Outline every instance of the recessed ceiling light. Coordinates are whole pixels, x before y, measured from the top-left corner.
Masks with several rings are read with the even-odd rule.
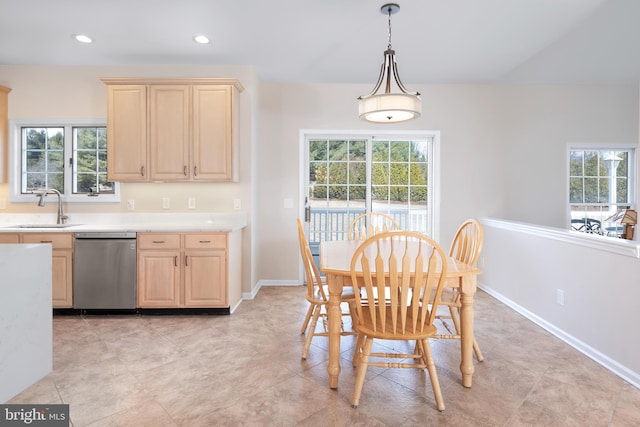
[[[91,43],[94,41],[89,36],[81,34],[74,34],[72,37],[77,41],[83,43]]]
[[[206,44],[210,43],[210,42],[209,38],[204,35],[196,35],[198,36],[194,36],[193,39],[194,41],[200,44]]]

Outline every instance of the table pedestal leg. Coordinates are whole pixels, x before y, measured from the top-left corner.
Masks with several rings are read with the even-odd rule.
[[[329,290],[329,300],[327,306],[329,345],[329,359],[327,371],[328,371],[330,388],[335,389],[338,387],[338,379],[340,371],[340,346],[341,328],[342,314],[340,305],[342,290],[342,282],[341,278],[327,274],[327,282]]]
[[[460,367],[462,375],[462,383],[464,387],[472,387],[472,382],[474,370],[473,361],[473,346],[474,330],[473,307],[473,300],[476,289],[475,276],[469,276],[462,279],[461,294],[461,306],[460,310],[461,326],[461,363]]]

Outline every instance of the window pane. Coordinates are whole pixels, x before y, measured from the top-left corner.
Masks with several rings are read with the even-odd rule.
[[[585,198],[584,203],[598,203],[599,200],[598,195],[598,178],[584,178],[585,192]]]
[[[80,193],[86,193],[95,191],[96,178],[95,174],[78,173],[77,178],[77,182],[75,192]]]
[[[106,180],[107,157],[106,146],[106,128],[102,127],[73,127],[74,173],[73,193],[78,194],[109,192],[113,192],[114,185]],[[99,186],[99,172],[104,176]]]
[[[26,164],[27,172],[43,172],[46,170],[45,165],[45,161],[44,152],[40,151],[28,151],[26,154]]]
[[[63,128],[48,128],[47,132],[48,134],[47,148],[51,150],[64,150],[64,132]]]
[[[350,162],[349,165],[349,183],[354,184],[366,184],[366,162]]]
[[[392,162],[409,162],[409,141],[395,141],[390,143],[390,154]]]
[[[340,160],[347,160],[347,146],[346,141],[331,141],[329,144],[329,160],[335,161]]]
[[[43,173],[26,173],[26,192],[32,192],[38,190],[44,189],[46,186],[46,175]]]
[[[64,168],[64,163],[63,152],[59,151],[49,151],[48,153],[47,172],[62,172]]]
[[[388,184],[389,180],[389,164],[375,163],[372,166],[371,178],[372,180],[372,185],[384,185]]]
[[[89,172],[96,171],[96,151],[79,151],[76,153],[77,167],[77,174]]]
[[[374,141],[372,144],[372,162],[378,162],[382,161],[386,162],[389,161],[389,145],[388,141]]]
[[[95,150],[97,147],[97,132],[96,128],[76,128],[76,149],[80,150],[83,149],[91,149]]]
[[[327,183],[327,173],[326,162],[310,162],[309,167],[309,180],[310,184],[316,183],[317,184],[322,184]]]
[[[347,163],[343,162],[338,163],[331,163],[329,166],[329,176],[328,178],[329,184],[342,184],[347,183]]]
[[[356,160],[363,161],[365,160],[366,152],[366,141],[351,141],[349,147],[349,160],[354,161]]]
[[[27,150],[34,150],[36,149],[40,150],[44,150],[46,147],[47,134],[45,129],[25,128],[24,127],[23,131],[25,135],[25,139],[24,144]]]
[[[312,161],[323,160],[327,160],[327,141],[319,141],[315,140],[309,142],[309,160]]]
[[[428,169],[427,164],[420,164],[412,163],[408,166],[410,167],[410,183],[413,185],[427,185]]]
[[[583,194],[583,178],[570,178],[570,203],[584,203]]]
[[[408,176],[408,169],[407,164],[399,163],[401,164],[390,164],[390,183],[393,185],[409,185]]]
[[[583,151],[570,151],[570,176],[583,176]]]

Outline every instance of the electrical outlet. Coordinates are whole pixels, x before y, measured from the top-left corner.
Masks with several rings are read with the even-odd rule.
[[[132,211],[136,210],[135,209],[135,200],[133,199],[128,199],[127,202],[127,210]]]
[[[560,289],[557,289],[557,293],[556,296],[557,300],[557,304],[563,306],[565,305],[565,297],[564,290]]]
[[[170,207],[170,198],[168,197],[163,197],[162,200],[162,208],[165,209],[169,209]]]
[[[241,199],[234,199],[233,202],[233,206],[234,210],[240,210],[242,208]]]
[[[188,200],[188,209],[195,209],[196,207],[196,201],[195,197],[189,197]]]

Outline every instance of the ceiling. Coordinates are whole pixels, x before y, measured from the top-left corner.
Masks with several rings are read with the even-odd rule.
[[[254,67],[262,80],[276,82],[342,83],[375,83],[387,44],[387,16],[379,12],[384,0],[281,0],[275,3],[262,0],[19,0],[0,0],[0,65],[221,65]],[[400,0],[400,12],[392,16],[392,45],[396,53],[400,76],[404,83],[464,83],[517,82],[534,83],[613,82],[638,83],[640,74],[640,0]],[[78,43],[71,36],[79,33],[90,35],[96,41],[89,45]],[[191,38],[203,33],[213,41],[207,45],[197,45]]]

